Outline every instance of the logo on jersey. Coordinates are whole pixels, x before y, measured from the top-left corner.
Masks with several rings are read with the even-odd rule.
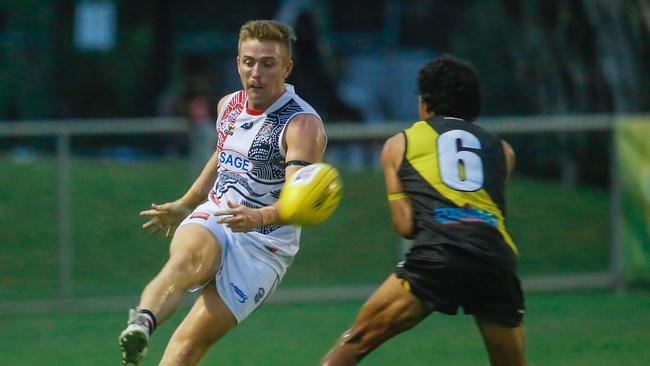
[[[195,212],[189,217],[192,218],[198,218],[206,220],[210,218],[210,214],[205,212]]]
[[[438,222],[444,225],[448,224],[469,223],[484,223],[496,227],[498,219],[496,215],[486,210],[482,210],[478,209],[465,207],[460,208],[447,207],[449,208],[440,208],[434,209],[434,219]]]
[[[273,124],[271,123],[265,122],[261,127],[257,135],[261,138],[267,139],[271,138],[273,130]]]
[[[226,123],[230,124],[234,124],[237,117],[240,113],[241,112],[237,109],[235,109],[226,116],[225,119]]]
[[[246,157],[239,153],[235,151],[226,149],[219,152],[219,162],[222,167],[227,170],[238,173],[247,173],[253,170],[253,163]]]
[[[244,303],[245,303],[248,298],[244,292],[237,286],[233,283],[231,282],[230,284],[234,292],[237,296],[238,297],[237,301],[243,304]]]
[[[264,288],[260,287],[254,297],[254,300],[256,304],[261,300],[264,298],[265,292]]]
[[[240,112],[236,110],[232,112],[225,118],[225,122],[223,125],[223,133],[228,134],[226,135],[232,136],[236,127],[235,124],[236,119],[239,113]]]

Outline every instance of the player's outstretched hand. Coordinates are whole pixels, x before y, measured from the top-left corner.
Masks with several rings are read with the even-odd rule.
[[[151,209],[142,211],[138,215],[145,217],[150,217],[150,220],[143,224],[142,227],[144,230],[151,228],[151,234],[154,235],[158,234],[161,230],[165,230],[165,237],[169,237],[172,236],[177,226],[192,210],[179,201],[175,201],[159,205],[152,202]]]
[[[261,212],[257,209],[250,208],[245,206],[234,203],[229,200],[228,199],[227,204],[229,208],[214,212],[214,216],[220,216],[217,220],[218,223],[223,223],[234,232],[247,232],[254,228],[262,225],[263,218]]]

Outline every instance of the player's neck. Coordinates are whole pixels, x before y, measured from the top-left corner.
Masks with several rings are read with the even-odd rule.
[[[419,114],[420,119],[423,120],[428,120],[435,117],[436,115],[435,113],[426,111],[427,110],[423,111],[421,110]]]

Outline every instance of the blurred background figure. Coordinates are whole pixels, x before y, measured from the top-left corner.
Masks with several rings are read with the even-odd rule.
[[[205,162],[214,151],[214,147],[216,144],[214,115],[213,110],[216,108],[211,98],[203,94],[194,94],[189,96],[187,103],[186,117],[190,126],[190,144],[189,159],[192,166],[191,171],[192,176],[198,176]]]
[[[189,131],[189,136],[178,136],[170,141],[166,137],[159,143],[166,147],[167,151],[175,151],[181,154],[186,154],[191,163],[191,177],[196,177],[200,172],[203,165],[203,161],[209,157],[216,143],[216,135],[214,121],[216,117],[215,112],[217,100],[215,90],[219,87],[212,64],[205,55],[193,53],[184,56],[182,69],[183,77],[169,85],[160,95],[158,99],[157,112],[158,116],[181,116],[187,119]]]

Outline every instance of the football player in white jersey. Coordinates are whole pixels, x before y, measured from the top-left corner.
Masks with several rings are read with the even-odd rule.
[[[212,345],[256,309],[274,290],[298,250],[300,227],[281,221],[275,205],[284,180],[302,167],[322,160],[326,143],[326,138],[322,121],[314,109],[296,95],[292,86],[284,83],[292,70],[291,45],[294,35],[290,27],[276,21],[260,20],[247,22],[240,30],[237,64],[243,90],[225,96],[218,102],[217,135],[217,148],[200,175],[187,192],[178,200],[160,205],[154,204],[139,215],[149,218],[142,228],[172,236],[169,259],[157,276],[146,286],[137,307],[130,310],[128,325],[119,338],[123,363],[139,363],[146,351],[151,333],[174,312],[186,290],[200,291],[199,297],[170,340],[159,365],[195,365]]]

